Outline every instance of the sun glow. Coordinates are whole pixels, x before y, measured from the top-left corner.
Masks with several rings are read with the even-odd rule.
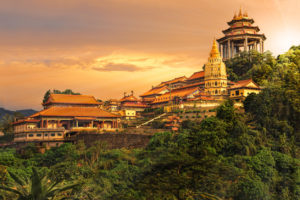
[[[300,33],[297,33],[297,31],[288,29],[290,30],[285,30],[277,33],[275,38],[274,39],[274,46],[275,47],[271,48],[276,50],[272,53],[278,54],[281,54],[289,50],[291,46],[295,45],[299,45],[300,43],[300,39],[299,37]]]

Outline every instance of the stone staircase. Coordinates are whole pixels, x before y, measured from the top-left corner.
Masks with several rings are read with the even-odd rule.
[[[164,113],[162,114],[147,121],[141,124],[136,126],[136,128],[141,128],[139,127],[144,126],[148,124],[149,123],[153,122],[153,121],[165,116],[166,115],[168,114],[166,113]]]

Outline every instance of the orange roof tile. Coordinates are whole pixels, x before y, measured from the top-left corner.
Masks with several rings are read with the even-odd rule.
[[[140,97],[148,96],[156,94],[158,94],[164,90],[167,90],[167,88],[168,87],[164,86],[162,87],[156,88],[158,87],[153,88],[147,92],[139,96],[142,96]]]
[[[11,123],[15,125],[16,124],[27,123],[31,123],[29,122],[33,123],[37,123],[41,120],[32,119],[28,118],[20,120],[19,120],[15,122]]]
[[[193,88],[197,87],[202,86],[206,83],[202,82],[198,82],[196,83],[195,83],[187,85],[181,87],[180,89],[183,88],[192,88],[193,86]]]
[[[97,105],[102,104],[96,100],[95,97],[87,95],[80,95],[62,94],[50,94],[50,96],[47,102],[42,105],[45,105],[55,103],[75,104],[93,104]]]
[[[30,116],[31,118],[41,116],[49,116],[56,117],[54,116],[63,117],[118,117],[118,116],[111,113],[103,110],[96,107],[52,107],[47,109],[46,109],[34,114]]]
[[[249,80],[242,80],[235,83],[234,82],[234,86],[233,84],[229,89],[245,88],[260,89],[260,87],[251,79],[247,79]]]
[[[135,103],[133,102],[127,102],[123,104],[122,103],[122,107],[138,107],[142,108],[145,107],[143,108],[149,107],[145,104],[140,102]]]
[[[171,97],[172,99],[176,96],[184,98],[185,97],[193,93],[198,90],[200,89],[198,88],[189,88],[185,89],[176,89],[171,91]],[[155,99],[152,103],[157,103],[168,102],[170,99],[170,92],[169,92],[167,93],[166,93],[156,98]]]
[[[188,79],[184,76],[180,77],[178,77],[168,81],[162,82],[157,86],[156,87],[156,88],[166,86],[166,85],[174,83],[186,81],[184,80]]]
[[[130,96],[126,96],[121,99],[120,98],[120,102],[129,101],[138,101],[138,100],[135,96],[131,95]]]
[[[187,79],[187,80],[191,80],[200,78],[204,77],[205,73],[204,75],[204,71],[198,71],[200,72],[195,72],[195,73],[191,75],[192,76]]]

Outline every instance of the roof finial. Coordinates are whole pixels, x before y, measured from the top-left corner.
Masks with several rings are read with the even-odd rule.
[[[243,17],[248,17],[248,15],[247,11],[244,11]]]
[[[236,13],[236,11],[233,18],[234,21],[237,17]]]
[[[242,6],[240,6],[239,14],[238,17],[242,17],[243,16],[242,13]]]

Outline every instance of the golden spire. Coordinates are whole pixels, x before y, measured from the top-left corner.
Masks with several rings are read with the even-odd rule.
[[[248,15],[247,11],[244,11],[243,17],[248,17]]]
[[[220,57],[220,55],[217,45],[216,39],[214,37],[212,49],[210,53],[210,57],[217,58],[215,57]]]
[[[241,6],[239,12],[238,16],[239,18],[244,16],[242,14],[242,10]]]

